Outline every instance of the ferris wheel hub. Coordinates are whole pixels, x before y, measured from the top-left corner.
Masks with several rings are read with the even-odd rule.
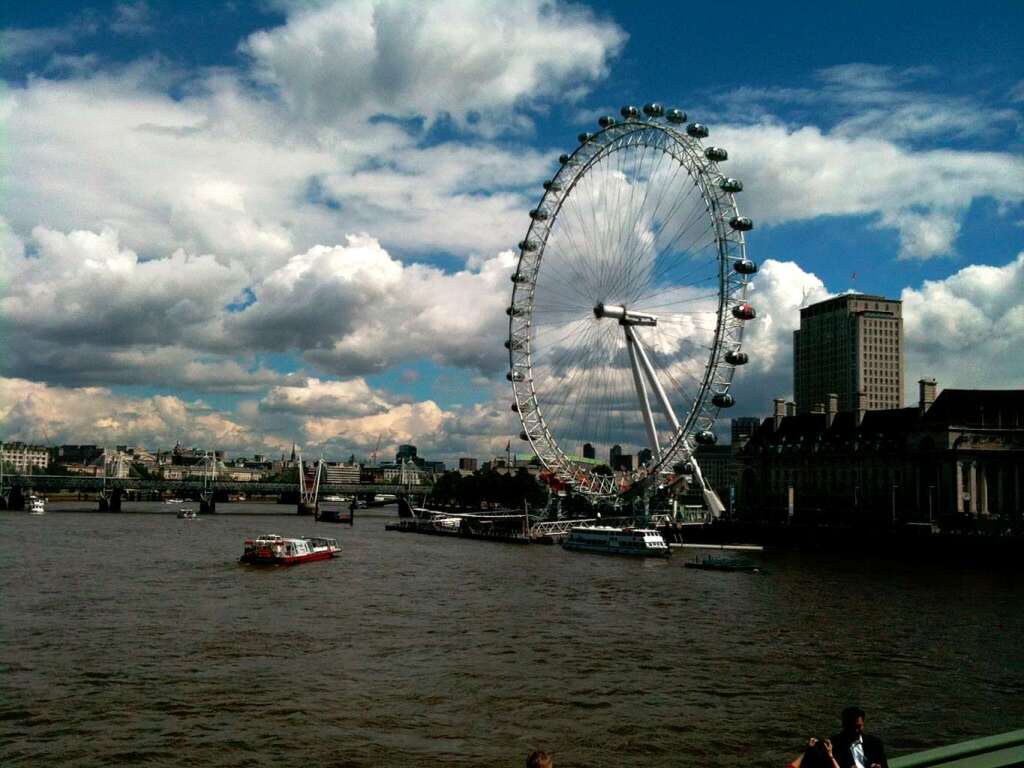
[[[657,317],[652,314],[628,310],[625,306],[618,305],[607,305],[599,302],[593,309],[595,317],[599,319],[606,318],[617,319],[620,325],[629,326],[657,326]]]

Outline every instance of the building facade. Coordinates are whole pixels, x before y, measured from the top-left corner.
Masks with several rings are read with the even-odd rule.
[[[829,394],[837,394],[839,411],[852,411],[858,407],[857,395],[862,392],[866,398],[865,406],[868,410],[901,408],[903,404],[903,373],[902,301],[877,296],[846,294],[800,309],[800,329],[794,331],[793,360],[795,402],[798,414],[805,414],[826,403]]]
[[[895,523],[922,523],[964,518],[1003,518],[1020,523],[1024,505],[1024,390],[945,390],[936,397],[934,379],[919,382],[920,399],[916,407],[875,410],[837,410],[789,415],[779,411],[764,422],[738,454],[739,466],[737,516],[760,521],[891,525]]]
[[[459,471],[474,472],[478,469],[478,460],[473,457],[461,457],[459,460]]]
[[[50,458],[50,450],[44,446],[28,444],[18,441],[13,441],[0,444],[0,458],[5,466],[5,471],[13,471],[20,474],[27,473],[37,470],[44,470],[49,466]]]

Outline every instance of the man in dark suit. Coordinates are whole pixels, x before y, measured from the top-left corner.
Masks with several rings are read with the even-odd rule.
[[[865,712],[858,707],[852,706],[842,710],[842,732],[832,737],[833,756],[840,768],[889,768],[882,741],[878,738],[864,733]]]

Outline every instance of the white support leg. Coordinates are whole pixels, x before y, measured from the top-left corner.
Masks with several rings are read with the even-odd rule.
[[[662,386],[656,375],[638,335],[633,331],[633,339],[640,362],[660,404],[674,432],[678,432],[681,427]]]
[[[660,457],[661,452],[646,387],[638,358],[638,345],[630,325],[622,325],[626,338],[634,381],[648,435],[649,444],[655,456]]]
[[[694,456],[690,456],[689,461],[693,468],[693,473],[695,478],[699,484],[703,494],[706,505],[714,518],[719,518],[725,509],[724,505],[721,501],[717,494],[706,481]]]

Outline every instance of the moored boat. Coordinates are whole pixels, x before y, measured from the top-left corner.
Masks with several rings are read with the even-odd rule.
[[[743,560],[731,558],[719,558],[709,557],[697,561],[684,563],[684,567],[689,568],[705,570],[712,570],[734,572],[739,571],[757,573],[761,572],[759,567],[753,563]]]
[[[606,526],[579,526],[571,529],[562,545],[566,550],[647,557],[670,557],[670,550],[661,535],[655,529],[637,528],[622,528]]]
[[[183,508],[178,511],[177,516],[180,519],[197,519],[198,517],[197,512],[193,509],[187,508]]]
[[[341,551],[336,539],[315,537],[303,538],[287,538],[272,533],[252,539],[247,539],[244,544],[244,551],[239,562],[254,564],[288,565],[333,558]]]
[[[175,497],[171,498],[167,499],[165,501],[166,504],[179,504],[184,503],[184,499]]]
[[[29,515],[40,515],[45,514],[45,499],[41,497],[32,495],[27,499],[27,507]]]

